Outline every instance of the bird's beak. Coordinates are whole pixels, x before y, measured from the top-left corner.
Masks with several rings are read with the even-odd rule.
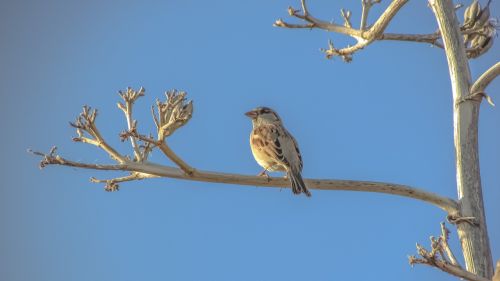
[[[257,117],[257,112],[253,110],[252,111],[246,112],[245,115],[248,116],[248,117],[253,119]]]

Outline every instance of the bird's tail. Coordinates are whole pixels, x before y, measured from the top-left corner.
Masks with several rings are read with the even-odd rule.
[[[312,196],[310,192],[307,188],[303,180],[300,172],[296,171],[294,170],[296,169],[289,169],[291,170],[287,171],[287,175],[290,181],[293,194],[298,194],[303,193],[308,197]]]

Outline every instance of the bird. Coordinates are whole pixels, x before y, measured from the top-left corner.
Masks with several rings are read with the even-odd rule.
[[[290,181],[292,192],[297,195],[303,193],[309,198],[311,194],[304,182],[301,174],[303,166],[301,154],[297,142],[284,126],[282,120],[275,111],[268,107],[262,106],[251,110],[245,113],[252,121],[253,128],[250,135],[250,144],[251,150],[256,162],[265,169],[258,175],[269,177],[266,172],[281,171],[286,172],[286,176]]]

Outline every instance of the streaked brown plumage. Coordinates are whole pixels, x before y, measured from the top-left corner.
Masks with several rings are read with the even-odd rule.
[[[296,141],[292,135],[287,131],[277,113],[267,107],[259,107],[245,114],[252,119],[253,127],[250,137],[250,146],[255,159],[258,164],[264,168],[263,174],[267,171],[285,171],[291,183],[292,191],[295,194],[303,193],[307,196],[312,196],[307,188],[302,178],[301,173],[303,164],[301,155]]]

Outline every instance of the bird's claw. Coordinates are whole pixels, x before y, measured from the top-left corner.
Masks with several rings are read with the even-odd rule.
[[[266,169],[264,169],[264,170],[257,175],[257,176],[261,176],[261,177],[265,176],[268,182],[270,182],[270,178],[269,174],[268,174]]]

